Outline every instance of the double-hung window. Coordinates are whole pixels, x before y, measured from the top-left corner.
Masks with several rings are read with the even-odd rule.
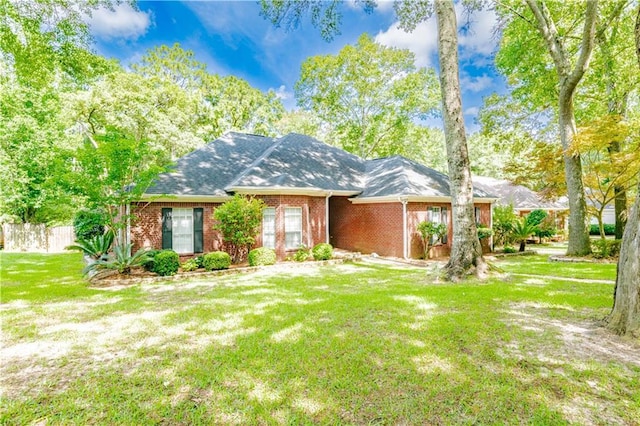
[[[284,212],[285,214],[285,250],[291,250],[298,249],[302,244],[302,209],[299,207],[287,207]]]
[[[162,208],[162,249],[171,249],[180,254],[198,253],[203,252],[203,208]]]
[[[429,207],[427,215],[429,221],[438,224],[443,224],[445,227],[445,231],[440,241],[442,244],[446,244],[448,240],[448,233],[447,235],[449,219],[448,215],[448,211],[446,207],[432,206],[434,207]],[[432,239],[431,244],[435,244],[437,241],[434,235]]]
[[[275,245],[276,223],[276,209],[270,207],[263,210],[262,237],[262,243],[263,247],[275,249]]]

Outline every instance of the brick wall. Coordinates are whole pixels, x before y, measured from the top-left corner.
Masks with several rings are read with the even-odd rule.
[[[409,244],[409,257],[414,258],[420,258],[424,257],[424,249],[421,237],[416,227],[419,223],[428,219],[428,211],[429,207],[438,207],[447,209],[448,222],[447,233],[447,244],[439,243],[433,246],[430,253],[432,258],[444,257],[449,255],[451,246],[453,231],[452,224],[451,203],[431,203],[413,202],[407,204],[407,221]]]
[[[139,203],[132,206],[132,213],[136,218],[131,225],[131,239],[134,245],[134,251],[141,247],[146,247],[158,249],[162,248],[162,208],[193,208],[200,207],[204,208],[203,217],[203,227],[204,253],[224,249],[223,242],[218,231],[213,230],[214,223],[213,212],[221,203],[164,202],[159,203]],[[260,196],[268,206],[276,208],[276,252],[280,260],[296,251],[294,250],[287,251],[285,247],[284,222],[284,208],[289,207],[300,207],[302,211],[302,243],[311,247],[321,242],[326,242],[325,197],[289,196],[282,196]],[[255,247],[260,247],[262,243],[262,231],[260,228]]]
[[[352,204],[347,197],[330,197],[330,228],[331,244],[338,248],[365,253],[376,253],[384,256],[403,257],[402,230],[402,206],[401,202],[393,203],[365,204]]]

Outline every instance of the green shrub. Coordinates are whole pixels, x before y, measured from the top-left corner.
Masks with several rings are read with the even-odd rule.
[[[297,262],[303,262],[309,259],[311,255],[311,250],[305,246],[304,245],[299,247],[299,248],[293,256],[293,260]]]
[[[90,257],[95,260],[100,259],[106,259],[106,256],[112,247],[115,236],[114,232],[110,230],[104,234],[96,235],[88,239],[82,239],[80,238],[75,241],[75,244],[65,247],[66,250],[81,250],[85,255]]]
[[[105,232],[106,216],[104,212],[97,210],[79,210],[74,218],[73,225],[76,239],[85,241],[104,234]]]
[[[275,250],[265,247],[262,247],[251,250],[248,255],[248,262],[250,266],[257,266],[272,265],[276,263],[276,255]]]
[[[547,216],[548,215],[546,211],[539,209],[535,209],[528,214],[525,219],[527,223],[533,226],[537,226],[540,225]]]
[[[262,223],[263,210],[266,206],[262,200],[237,194],[233,198],[215,209],[214,216],[216,222],[213,228],[221,232],[225,245],[226,250],[230,253],[235,264],[243,261],[254,242]]]
[[[132,267],[141,266],[148,258],[148,250],[143,248],[139,249],[135,254],[130,255],[132,244],[130,243],[124,246],[116,246],[111,254],[105,259],[99,259],[94,263],[88,265],[83,271],[83,273],[88,274],[92,271],[101,269],[116,270],[121,274],[129,274]]]
[[[493,235],[493,230],[490,228],[483,225],[478,225],[477,229],[477,233],[478,237],[480,240],[488,238],[492,235]]]
[[[503,252],[506,253],[516,253],[516,249],[513,246],[507,245],[503,247]]]
[[[618,256],[620,251],[621,240],[596,239],[591,242],[592,254],[594,258],[614,258]]]
[[[155,254],[153,261],[154,263],[152,271],[156,273],[161,276],[168,276],[173,275],[178,272],[180,264],[179,255],[172,250],[163,250]]]
[[[203,260],[203,266],[207,271],[227,269],[231,266],[231,258],[229,254],[225,252],[215,251],[204,255]]]
[[[204,255],[199,255],[192,259],[196,262],[197,268],[204,268]]]
[[[313,247],[312,252],[314,260],[328,260],[332,258],[333,254],[333,248],[331,244],[325,243],[320,243]]]
[[[198,269],[199,268],[197,262],[195,258],[191,258],[193,259],[189,259],[182,263],[181,267],[183,271],[188,272],[194,271]]]
[[[155,255],[161,252],[163,250],[152,249],[147,251],[147,255],[148,253],[147,259],[142,265],[142,266],[146,271],[153,272],[155,262],[154,261]]]
[[[615,225],[613,224],[604,224],[604,229],[605,235],[615,235]],[[600,235],[599,225],[595,224],[591,224],[593,225],[590,225],[590,235]]]
[[[494,244],[501,245],[510,243],[510,235],[514,225],[518,218],[517,214],[514,212],[513,205],[495,205],[493,211],[493,220]]]

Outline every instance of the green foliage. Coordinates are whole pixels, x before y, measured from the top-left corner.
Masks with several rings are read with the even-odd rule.
[[[234,263],[240,263],[246,256],[251,247],[254,243],[262,222],[262,212],[266,205],[262,200],[237,194],[233,198],[215,209],[214,214],[215,222],[214,229],[220,231],[226,244],[227,250],[231,255]]]
[[[493,209],[493,216],[492,220],[494,235],[494,243],[497,245],[502,245],[510,243],[510,237],[513,227],[518,218],[513,208],[513,205],[509,204],[510,205],[495,205]]]
[[[611,224],[604,224],[604,229],[605,235],[614,235],[615,233],[615,225]],[[590,227],[589,232],[590,230],[590,235],[600,235],[600,230],[598,225],[593,223]]]
[[[179,255],[172,250],[163,250],[154,254],[153,259],[153,263],[154,263],[152,271],[156,273],[161,276],[168,276],[173,275],[178,272],[180,264]]]
[[[181,264],[181,267],[183,271],[188,272],[194,271],[198,269],[199,267],[197,261],[193,258],[187,260]]]
[[[540,209],[536,209],[532,211],[526,216],[526,222],[531,225],[536,226],[540,225],[547,216],[548,215],[546,211]]]
[[[432,244],[442,238],[445,234],[447,230],[445,225],[440,223],[436,223],[428,221],[423,221],[418,224],[416,228],[420,235],[423,243],[424,251],[424,258],[427,259],[429,258],[429,254]]]
[[[596,239],[591,241],[592,254],[594,258],[614,258],[619,257],[622,240]]]
[[[301,245],[293,256],[293,260],[297,262],[303,262],[307,260],[308,260],[311,255],[311,249],[303,245],[302,246]]]
[[[327,137],[329,141],[363,158],[369,158],[400,154],[411,149],[407,140],[408,130],[414,121],[426,118],[438,109],[440,95],[438,83],[434,69],[416,68],[414,55],[408,50],[387,47],[375,42],[370,36],[363,34],[354,46],[347,45],[336,55],[317,56],[308,58],[302,65],[301,76],[295,87],[297,103],[305,110],[313,112],[331,132]]]
[[[99,259],[94,263],[88,265],[83,271],[86,274],[92,271],[101,269],[116,270],[121,274],[129,274],[132,268],[143,265],[149,258],[148,249],[142,248],[132,255],[129,254],[133,245],[130,244],[115,246],[112,254],[108,255],[106,259],[103,258]]]
[[[145,270],[149,272],[153,272],[155,265],[155,255],[163,251],[164,250],[153,249],[151,249],[147,251],[147,258],[143,264],[141,265]]]
[[[516,253],[516,249],[512,246],[508,245],[505,245],[503,248],[503,252],[506,253]]]
[[[109,229],[106,233],[94,236],[88,239],[77,239],[73,245],[65,247],[66,250],[79,250],[88,256],[95,260],[105,258],[112,246],[115,236],[114,232]]]
[[[93,210],[88,210],[84,209],[77,212],[74,218],[73,225],[76,237],[81,240],[86,240],[95,236],[104,234],[106,220],[104,212]]]
[[[324,260],[328,260],[332,258],[333,254],[333,246],[328,243],[319,243],[313,247],[312,252],[313,258],[317,261]]]
[[[203,255],[199,255],[193,258],[195,261],[198,268],[204,268],[204,255],[202,254]]]
[[[538,227],[527,222],[525,218],[521,218],[514,222],[512,229],[510,233],[510,238],[515,242],[519,242],[520,246],[519,251],[521,252],[525,251],[526,241],[529,237],[535,233]]]
[[[483,225],[479,225],[478,224],[477,229],[478,238],[481,240],[488,238],[492,235],[493,235],[493,230]]]
[[[275,250],[265,247],[260,247],[250,251],[248,255],[248,260],[249,266],[261,266],[272,265],[276,263],[276,255]]]
[[[557,230],[553,221],[551,217],[547,216],[538,226],[538,228],[534,234],[542,240],[544,238],[548,238],[552,237],[557,234]]]
[[[229,254],[225,252],[219,251],[215,252],[208,253],[203,256],[203,266],[207,271],[228,269],[231,264],[231,258]]]

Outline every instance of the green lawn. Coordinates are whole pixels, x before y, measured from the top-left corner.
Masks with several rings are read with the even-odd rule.
[[[42,255],[2,254],[2,394],[0,423],[5,424],[520,424],[637,424],[640,414],[640,342],[610,335],[596,324],[611,308],[613,284],[566,282],[556,278],[510,276],[460,284],[436,282],[421,269],[365,263],[280,270],[271,269],[219,278],[101,290],[87,288],[79,278],[79,255]],[[526,266],[543,262],[543,257],[520,257],[496,262],[506,270],[583,278],[614,279],[609,265],[578,265]]]

